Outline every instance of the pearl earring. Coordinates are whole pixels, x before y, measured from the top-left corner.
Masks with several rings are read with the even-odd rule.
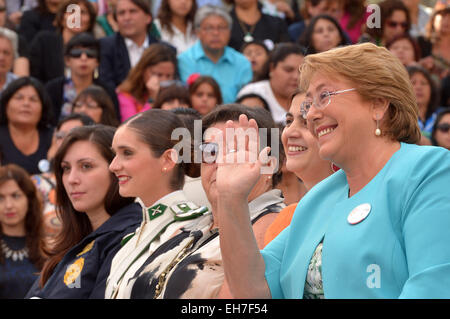
[[[377,129],[376,127],[375,134],[376,136],[380,136],[381,135],[381,131],[379,127],[379,121],[377,117],[376,123]]]

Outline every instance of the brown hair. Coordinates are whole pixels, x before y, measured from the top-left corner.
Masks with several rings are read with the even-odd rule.
[[[172,101],[177,100],[191,107],[191,103],[189,98],[189,94],[187,88],[179,84],[176,83],[161,89],[157,96],[157,97],[153,106],[154,109],[161,109],[162,105],[167,102],[171,102]]]
[[[122,124],[134,131],[137,134],[141,141],[148,145],[152,153],[155,157],[160,158],[166,150],[175,149],[176,145],[190,148],[191,152],[191,157],[189,163],[182,161],[176,164],[176,168],[170,181],[170,187],[174,190],[178,190],[183,188],[186,174],[191,171],[190,166],[194,165],[192,147],[192,135],[190,141],[186,141],[181,137],[177,139],[172,139],[172,132],[178,128],[187,128],[179,117],[174,113],[168,110],[152,109],[137,114],[127,120]],[[181,157],[183,155],[180,151]]]
[[[161,24],[161,29],[166,29],[169,33],[169,34],[173,35],[174,33],[173,29],[171,25],[172,13],[172,9],[171,9],[169,4],[169,0],[162,0],[158,13],[157,17],[159,20]],[[195,15],[197,8],[196,0],[190,0],[192,1],[192,5],[191,9],[188,13],[185,18],[185,22],[191,22],[193,26],[193,24]]]
[[[203,75],[204,76],[199,76],[189,87],[189,96],[192,97],[192,95],[196,92],[198,88],[201,84],[206,83],[210,85],[213,89],[213,92],[215,96],[217,101],[217,105],[219,105],[223,103],[222,95],[218,84],[215,79],[209,76]]]
[[[392,15],[396,11],[403,11],[406,16],[407,28],[406,26],[405,33],[406,33],[410,30],[411,24],[411,20],[409,12],[407,8],[401,0],[385,0],[377,4],[380,6],[380,20],[381,27],[366,28],[366,32],[371,36],[377,39],[382,39],[383,35],[384,28],[387,21]]]
[[[75,99],[72,104],[72,113],[74,107],[78,101],[84,101],[88,98],[90,98],[97,102],[99,107],[102,109],[102,113],[100,123],[101,124],[117,127],[119,125],[119,121],[117,117],[117,113],[113,102],[111,98],[105,90],[101,86],[95,85],[91,85],[85,89],[81,92],[78,95]]]
[[[150,66],[152,66],[162,62],[169,62],[173,63],[175,71],[175,77],[176,79],[177,65],[176,51],[167,45],[159,43],[156,43],[149,46],[142,55],[139,61],[130,71],[127,77],[122,84],[118,87],[118,91],[128,92],[139,101],[144,103],[147,98],[147,91],[143,77],[146,69]]]
[[[56,212],[62,223],[62,229],[55,239],[55,243],[53,247],[47,251],[49,258],[45,264],[42,271],[40,281],[40,286],[43,287],[52,274],[55,268],[69,250],[78,243],[85,237],[93,231],[90,221],[87,215],[76,210],[73,206],[64,187],[62,180],[63,171],[61,165],[66,153],[73,144],[79,141],[88,141],[97,147],[99,152],[108,163],[111,163],[115,155],[111,148],[112,140],[115,132],[115,128],[99,124],[95,125],[79,127],[73,128],[66,137],[57,152],[54,159],[54,166],[56,181]],[[125,198],[120,196],[119,191],[118,181],[114,174],[110,172],[110,186],[104,199],[105,209],[109,215],[113,215],[121,208],[133,202],[135,198]]]
[[[14,180],[22,191],[26,196],[28,201],[28,208],[25,219],[26,243],[26,247],[28,248],[30,261],[40,270],[45,260],[43,249],[44,249],[43,224],[43,204],[38,196],[36,188],[28,173],[24,169],[17,165],[13,164],[9,164],[0,167],[0,185],[1,185],[10,180]],[[0,262],[3,262],[3,253],[0,245]],[[0,234],[3,232],[0,226]]]
[[[96,12],[94,8],[91,3],[87,0],[68,0],[62,3],[61,3],[55,17],[54,24],[57,30],[62,31],[66,22],[64,19],[65,14],[67,11],[67,9],[71,4],[84,5],[88,11],[89,17],[90,18],[89,25],[86,32],[92,33],[96,22]]]
[[[414,144],[420,140],[420,130],[418,124],[418,109],[413,89],[407,71],[400,61],[389,52],[386,48],[377,46],[371,43],[364,43],[330,50],[319,54],[308,55],[305,59],[300,70],[300,85],[303,89],[307,89],[313,75],[319,73],[332,77],[334,76],[341,77],[351,82],[360,96],[367,101],[371,101],[379,99],[387,99],[389,103],[388,112],[380,124],[384,135],[393,140]]]

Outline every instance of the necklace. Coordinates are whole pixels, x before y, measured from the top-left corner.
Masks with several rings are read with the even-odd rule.
[[[13,260],[14,261],[21,260],[21,262],[24,258],[28,258],[28,249],[29,248],[25,247],[19,250],[14,250],[7,246],[7,245],[3,239],[0,240],[2,250],[5,257],[5,258],[9,258]]]
[[[246,27],[246,26],[242,21],[238,19],[239,24],[244,34],[245,34],[243,38],[244,42],[251,42],[255,39],[254,38],[252,35],[256,26],[256,22],[254,25],[251,25],[250,29]]]

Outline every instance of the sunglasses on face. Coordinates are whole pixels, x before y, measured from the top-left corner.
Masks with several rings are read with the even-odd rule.
[[[218,155],[219,147],[220,146],[216,143],[209,142],[205,143],[202,143],[199,147],[202,153],[202,162],[205,163],[214,163]]]
[[[407,24],[406,22],[399,22],[393,21],[389,21],[388,20],[387,25],[392,28],[397,28],[395,27],[400,26],[404,29],[406,29],[408,25]]]
[[[70,49],[69,55],[70,57],[75,58],[79,58],[81,57],[84,52],[88,58],[97,58],[98,56],[97,51],[93,49],[82,49],[76,48],[71,50]]]
[[[450,129],[450,123],[444,123],[437,125],[436,129],[443,133],[447,133]]]

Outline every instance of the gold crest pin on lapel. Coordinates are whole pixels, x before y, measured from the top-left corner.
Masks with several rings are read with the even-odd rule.
[[[368,202],[363,204],[359,205],[353,209],[350,213],[347,218],[348,223],[352,224],[350,225],[355,225],[359,223],[365,219],[369,214],[371,210],[371,206]]]

